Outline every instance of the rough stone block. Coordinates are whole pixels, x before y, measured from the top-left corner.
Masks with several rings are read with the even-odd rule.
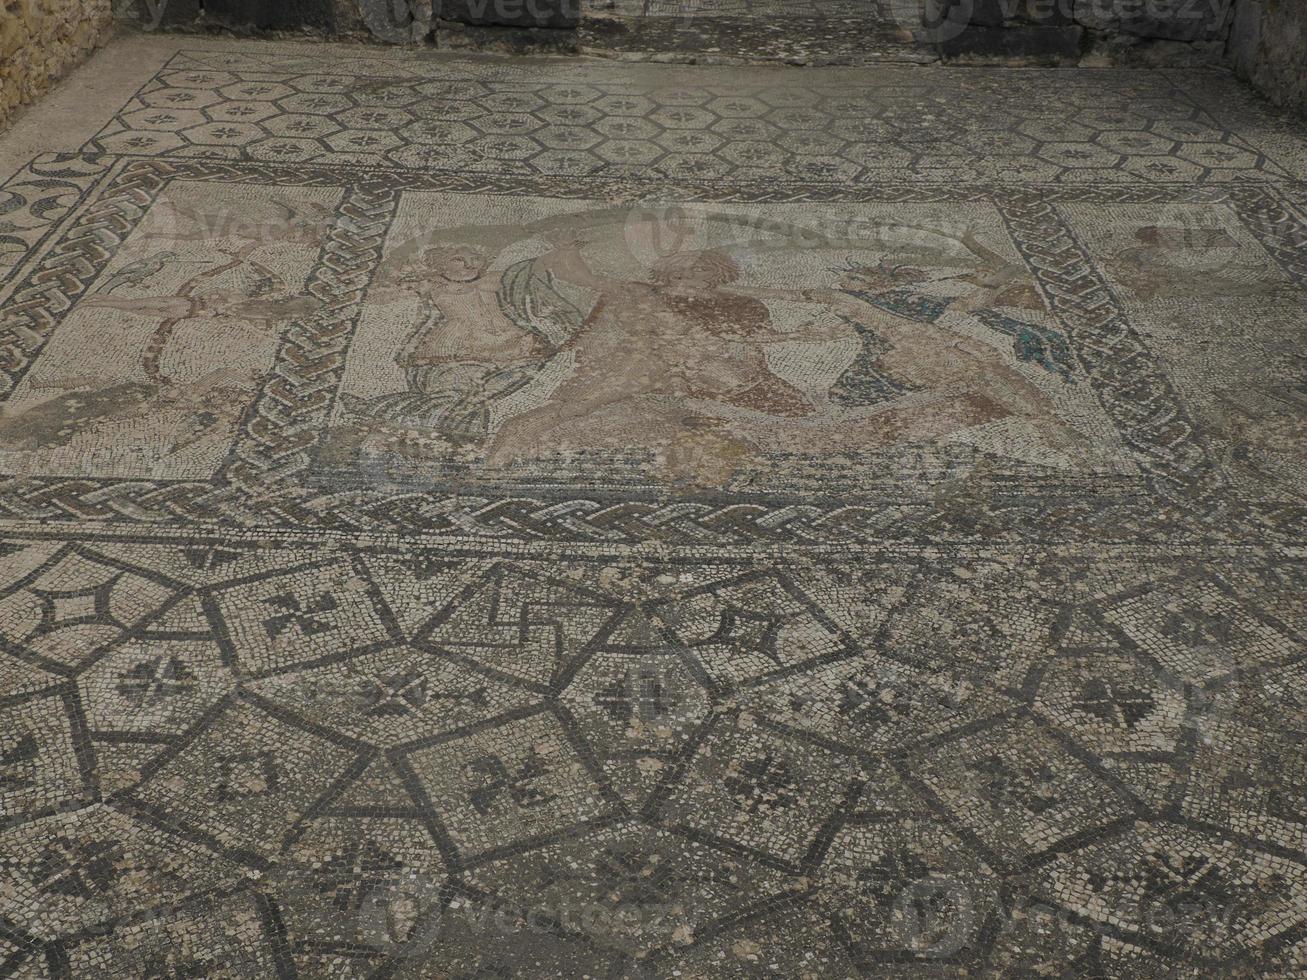
[[[1239,0],[1229,41],[1228,54],[1237,73],[1250,81],[1277,104],[1307,116],[1307,4],[1297,0]]]
[[[1072,0],[974,0],[970,20],[972,24],[995,27],[1016,24],[1025,24],[1049,27],[1074,24]]]
[[[1228,27],[1234,0],[1075,0],[1074,18],[1077,23],[1103,33],[1119,33],[1141,37],[1183,41],[1207,40],[1224,35]]]
[[[0,0],[0,128],[4,127],[14,107],[34,101],[108,37],[112,26],[109,0]]]
[[[496,25],[532,28],[575,28],[580,22],[580,0],[436,0],[436,16],[441,19],[477,25]]]
[[[200,18],[202,9],[200,0],[134,0],[130,5],[118,8],[118,15],[124,19],[134,21],[148,28],[163,28],[190,25]]]
[[[333,0],[278,0],[274,3],[263,0],[204,0],[204,11],[207,19],[234,27],[252,27],[262,30],[294,30],[309,28],[331,31],[335,28],[336,6]]]
[[[1077,26],[1054,26],[1048,27],[1031,25],[991,27],[972,24],[953,37],[946,37],[940,44],[942,56],[952,59],[1011,59],[1056,62],[1075,60],[1080,55],[1083,29]]]

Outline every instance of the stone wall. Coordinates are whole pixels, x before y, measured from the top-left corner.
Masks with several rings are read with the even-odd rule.
[[[962,60],[1016,59],[1066,63],[1088,58],[1119,64],[1172,64],[1219,63],[1223,57],[1235,0],[928,0],[944,11],[937,33],[940,50],[944,57]]]
[[[0,0],[0,128],[4,127],[16,108],[33,101],[106,39],[112,27],[111,0]]]
[[[425,38],[440,21],[478,26],[495,25],[535,28],[567,28],[576,26],[580,16],[580,0],[120,0],[119,15],[151,28],[195,28],[216,27],[229,30],[278,31],[308,30],[339,37],[366,36],[393,43],[404,43]]]
[[[1307,116],[1307,0],[1238,0],[1228,47],[1229,59],[1236,71],[1278,104]]]

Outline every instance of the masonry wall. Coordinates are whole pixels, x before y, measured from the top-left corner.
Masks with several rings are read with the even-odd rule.
[[[120,16],[150,27],[204,28],[211,27],[235,30],[311,31],[338,37],[366,36],[394,43],[405,43],[427,38],[434,24],[442,21],[474,25],[559,28],[574,27],[579,20],[580,0],[118,0]]]
[[[1004,58],[1065,63],[1087,57],[1118,64],[1184,65],[1222,62],[1234,0],[944,0],[949,10],[947,17],[958,26],[941,30],[941,52],[945,57],[966,60]]]
[[[18,107],[32,102],[43,94],[61,77],[107,39],[112,27],[111,0],[0,0],[0,128],[4,127]]]
[[[1278,104],[1307,115],[1307,0],[1238,0],[1228,47],[1229,60],[1237,72]]]

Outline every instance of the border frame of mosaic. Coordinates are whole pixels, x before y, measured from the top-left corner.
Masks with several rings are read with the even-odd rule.
[[[246,526],[297,525],[306,528],[432,530],[496,537],[622,542],[654,539],[703,543],[881,541],[942,534],[1044,540],[1051,534],[1102,539],[1142,533],[1192,536],[1193,516],[1221,511],[1264,534],[1270,522],[1236,497],[1210,459],[1178,395],[1134,329],[1108,283],[1056,208],[1059,203],[1168,203],[1193,194],[1191,185],[1047,185],[1006,188],[974,184],[744,187],[730,190],[711,183],[623,182],[623,197],[632,204],[671,201],[747,204],[798,203],[942,203],[989,200],[1080,357],[1099,402],[1146,474],[1142,480],[1109,481],[1087,496],[1075,481],[1000,478],[983,487],[986,522],[977,532],[973,514],[949,513],[949,501],[860,498],[832,501],[782,494],[706,494],[670,498],[662,492],[546,496],[518,486],[501,494],[327,490],[288,484],[311,468],[310,453],[339,385],[361,298],[379,262],[388,220],[406,190],[593,199],[610,181],[552,177],[379,171],[366,175],[326,167],[160,158],[114,158],[62,154],[39,158],[21,173],[23,180],[47,166],[80,160],[98,176],[38,234],[35,230],[11,290],[10,316],[0,337],[10,391],[42,350],[59,317],[98,276],[168,183],[175,180],[341,188],[333,232],[321,249],[306,290],[324,302],[324,312],[286,329],[273,363],[214,480],[159,480],[13,476],[0,479],[0,516],[18,520],[119,519],[147,523],[214,520]],[[1307,267],[1297,243],[1307,239],[1307,225],[1274,189],[1257,185],[1205,187],[1204,204],[1225,203],[1293,281],[1307,288]],[[1144,410],[1116,393],[1138,392],[1141,378],[1164,397],[1150,399]],[[57,231],[69,236],[40,256],[36,253]],[[1280,518],[1285,507],[1264,508]],[[1158,503],[1179,511],[1164,516]]]

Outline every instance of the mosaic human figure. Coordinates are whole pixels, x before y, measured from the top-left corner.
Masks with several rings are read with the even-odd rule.
[[[1016,417],[1029,423],[1049,448],[1063,452],[1079,450],[1086,440],[1063,421],[1052,398],[1012,364],[997,347],[944,325],[939,321],[950,303],[917,292],[905,285],[923,279],[907,268],[887,276],[884,264],[874,267],[850,267],[830,291],[819,291],[833,309],[853,323],[864,343],[858,358],[833,386],[832,399],[845,405],[884,403],[875,416],[888,441],[927,440],[1000,418]],[[1071,381],[1074,366],[1064,340],[1058,332],[1008,317],[992,309],[976,309],[970,314],[996,331],[1013,336],[1017,359],[1035,362],[1064,381]]]
[[[780,418],[801,418],[817,411],[806,394],[770,370],[765,352],[768,344],[843,339],[851,335],[848,326],[819,327],[798,332],[778,331],[760,294],[799,298],[788,291],[761,291],[735,285],[742,271],[732,257],[722,250],[676,252],[655,262],[648,283],[596,274],[582,254],[582,242],[555,235],[554,248],[541,263],[555,278],[588,288],[598,297],[587,318],[560,348],[574,357],[574,370],[541,405],[508,419],[494,435],[489,458],[493,464],[572,447],[641,445],[659,448],[713,429],[724,450],[739,451],[738,442],[713,406],[729,406]]]
[[[533,275],[530,261],[518,263],[499,274],[488,271],[494,255],[485,248],[463,244],[431,246],[387,272],[380,286],[410,293],[419,300],[419,315],[394,360],[405,373],[406,390],[365,400],[351,399],[352,411],[358,416],[419,427],[456,441],[481,441],[489,433],[492,404],[529,384],[581,315],[577,309]]]

